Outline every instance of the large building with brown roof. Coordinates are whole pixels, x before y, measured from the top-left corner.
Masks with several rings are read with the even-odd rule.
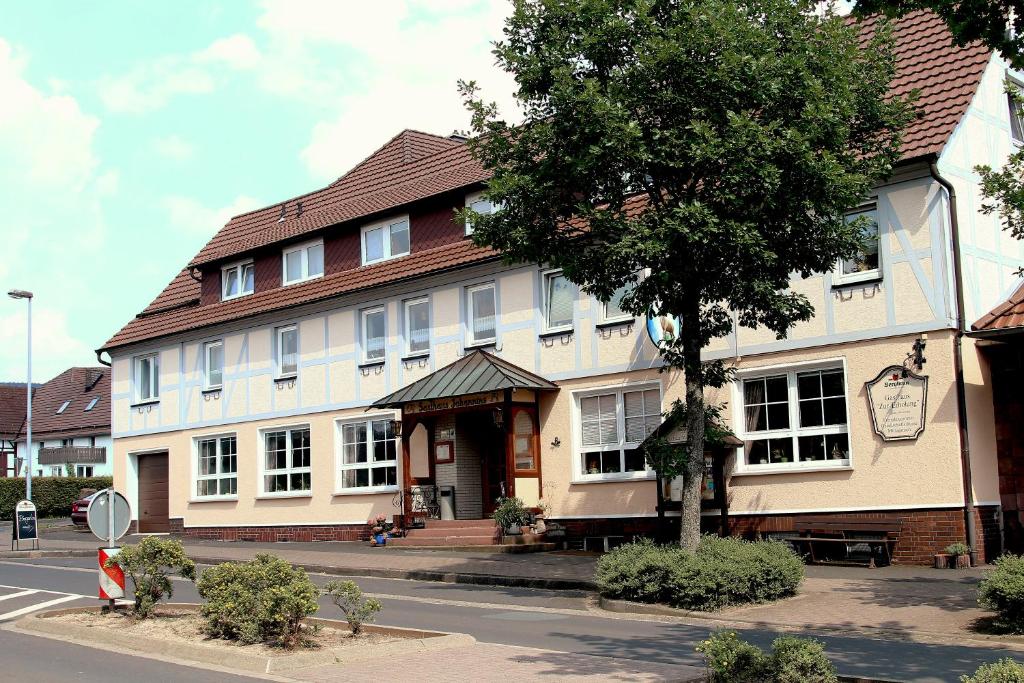
[[[541,507],[573,544],[602,546],[653,529],[661,496],[639,447],[683,388],[678,372],[663,372],[655,340],[679,321],[637,319],[591,297],[542,264],[511,264],[470,240],[454,212],[464,206],[492,210],[480,194],[489,178],[462,140],[405,130],[328,187],[231,219],[151,303],[100,349],[110,355],[115,484],[130,498],[139,529],[226,539],[359,539],[369,518],[382,514],[419,527],[399,544],[462,545],[495,541],[483,520],[502,496],[519,496],[529,507]],[[878,226],[878,241],[860,258],[791,284],[815,304],[816,316],[779,341],[765,331],[740,328],[705,351],[736,367],[737,381],[708,398],[727,407],[723,415],[741,442],[712,457],[705,491],[708,527],[746,534],[790,534],[802,515],[828,516],[838,521],[881,515],[894,524],[896,560],[924,562],[950,542],[972,537],[982,559],[997,551],[1007,483],[997,463],[989,359],[973,338],[962,339],[958,329],[1004,298],[1024,255],[979,208],[975,163],[1000,163],[1017,144],[1003,84],[1008,67],[983,46],[954,47],[940,19],[919,11],[896,23],[897,92],[920,91],[919,115],[906,134],[900,167],[856,212]],[[671,521],[679,504],[670,485],[664,506]]]
[[[4,382],[0,384],[0,477],[7,477],[14,476],[19,469],[16,462],[15,456],[17,439],[22,435],[26,418],[27,388],[26,383]]]

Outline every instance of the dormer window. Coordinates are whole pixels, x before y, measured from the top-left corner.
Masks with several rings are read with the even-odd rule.
[[[317,240],[286,248],[283,252],[283,284],[288,285],[320,277],[324,275],[324,249],[322,240]]]
[[[252,261],[247,261],[229,265],[222,268],[222,300],[227,300],[254,293],[254,265]]]
[[[362,264],[366,265],[410,254],[410,233],[408,215],[376,223],[363,227],[361,239],[362,245]]]
[[[62,414],[69,406],[70,405],[70,401],[64,401],[56,411],[56,414]]]
[[[489,214],[495,212],[497,208],[489,199],[485,198],[482,192],[478,192],[467,195],[466,200],[466,207],[480,214]],[[471,223],[468,220],[465,225],[465,234],[468,235],[472,234],[473,230]]]

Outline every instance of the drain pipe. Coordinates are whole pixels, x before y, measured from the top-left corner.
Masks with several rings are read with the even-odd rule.
[[[956,319],[957,327],[954,342],[954,368],[956,384],[958,425],[961,463],[964,492],[964,504],[965,526],[972,566],[977,566],[977,536],[970,453],[968,418],[966,403],[966,393],[963,366],[962,340],[965,330],[962,256],[960,246],[958,218],[956,195],[953,185],[939,173],[936,160],[934,157],[929,164],[930,175],[946,190],[949,202],[950,226],[956,308]]]

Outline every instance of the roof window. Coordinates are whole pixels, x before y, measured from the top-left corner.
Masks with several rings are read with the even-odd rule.
[[[71,400],[67,400],[62,403],[60,407],[56,410],[56,414],[61,414],[67,409],[70,404]]]
[[[88,404],[84,409],[84,412],[88,412],[92,410],[96,406],[100,399],[100,397],[94,397]]]

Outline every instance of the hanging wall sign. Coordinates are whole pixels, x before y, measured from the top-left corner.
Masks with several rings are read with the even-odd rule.
[[[893,365],[886,368],[872,380],[866,383],[866,387],[874,431],[885,441],[906,440],[915,440],[924,431],[928,376],[920,376],[900,366]]]
[[[646,326],[651,341],[659,348],[674,341],[678,338],[680,331],[680,321],[678,316],[667,315],[652,315],[648,316]]]

